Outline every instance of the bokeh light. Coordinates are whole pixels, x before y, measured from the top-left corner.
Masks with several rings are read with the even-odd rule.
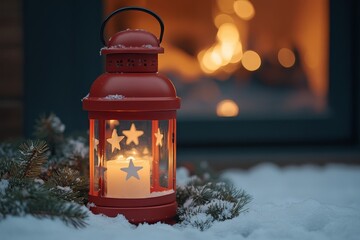
[[[245,66],[243,67],[249,71],[254,71],[258,69],[261,65],[261,59],[259,55],[254,51],[249,50],[244,53],[242,57],[242,65]]]
[[[217,41],[214,45],[207,49],[201,51],[198,55],[198,59],[201,68],[204,72],[209,74],[213,73],[222,67],[226,66],[231,63],[236,63],[240,61],[243,55],[239,32],[235,24],[231,23],[223,23],[219,28],[217,34]]]
[[[295,54],[290,49],[286,48],[283,48],[279,50],[278,55],[278,60],[281,65],[286,68],[288,68],[292,67],[295,63]]]
[[[241,19],[245,20],[249,20],[253,18],[255,14],[255,10],[254,7],[250,1],[246,0],[238,0],[233,3],[233,7],[235,12]]]
[[[217,0],[217,3],[218,7],[221,12],[230,14],[234,12],[233,5],[234,0]]]
[[[214,23],[217,28],[219,28],[222,24],[227,23],[232,23],[234,22],[233,18],[229,15],[225,14],[221,14],[217,15],[214,19]]]
[[[234,43],[238,41],[239,39],[239,33],[237,28],[235,24],[231,23],[226,23],[222,25],[219,28],[217,35],[218,40],[221,42],[227,42]]]
[[[228,99],[227,99],[220,101],[217,105],[216,112],[218,117],[236,117],[239,113],[239,108],[237,104],[232,100]]]

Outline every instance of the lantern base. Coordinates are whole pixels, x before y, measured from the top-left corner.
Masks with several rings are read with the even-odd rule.
[[[124,216],[131,224],[148,223],[164,222],[170,224],[176,223],[174,217],[176,216],[177,204],[176,202],[172,202],[172,203],[164,205],[153,206],[145,207],[123,207],[125,208],[119,207],[114,207],[94,206],[90,206],[90,210],[95,214],[103,214],[109,217],[115,217],[119,214],[125,215]]]

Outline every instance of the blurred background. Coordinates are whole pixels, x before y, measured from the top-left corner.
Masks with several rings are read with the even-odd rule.
[[[101,45],[98,34],[101,22],[108,14],[120,7],[135,5],[149,8],[161,16],[165,24],[165,34],[162,44],[166,53],[159,56],[159,71],[167,75],[173,82],[182,101],[182,107],[178,114],[178,158],[180,162],[200,162],[204,159],[219,168],[238,165],[244,167],[260,162],[271,161],[280,164],[298,163],[359,162],[360,158],[359,38],[360,4],[353,0],[341,2],[334,0],[275,0],[271,1],[251,0],[185,0],[174,2],[163,0],[147,1],[143,0],[127,1],[106,0],[100,1],[71,0],[55,1],[2,0],[0,4],[1,12],[0,67],[0,140],[31,136],[35,119],[41,114],[54,112],[65,122],[67,133],[84,131],[88,129],[87,113],[82,110],[81,100],[88,92],[93,81],[104,71],[102,57],[98,55]],[[160,30],[157,21],[146,14],[137,12],[127,12],[118,15],[109,22],[106,30],[107,36],[127,28],[141,28],[158,35]]]

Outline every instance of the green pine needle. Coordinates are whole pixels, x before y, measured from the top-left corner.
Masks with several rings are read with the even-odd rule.
[[[55,114],[52,113],[48,115],[43,115],[39,117],[36,121],[34,128],[34,135],[37,139],[41,139],[46,141],[49,146],[50,150],[54,155],[56,153],[54,152],[59,152],[59,149],[57,149],[63,141],[64,137],[63,133],[65,129],[65,125],[61,122],[60,118],[55,115]]]
[[[76,202],[80,204],[82,203],[86,203],[87,199],[88,189],[88,183],[84,176],[80,175],[79,171],[72,169],[68,167],[58,169],[54,170],[47,182],[47,184],[52,190],[52,191],[57,197],[67,201],[72,201]]]
[[[29,214],[39,218],[61,219],[65,224],[76,228],[85,227],[86,225],[87,212],[78,203],[82,204],[86,201],[87,191],[87,182],[83,176],[76,170],[70,168],[56,169],[46,169],[45,167],[50,153],[45,141],[25,141],[18,149],[16,154],[12,154],[13,149],[0,143],[0,180],[7,186],[0,189],[0,221],[10,215],[15,216],[23,216]]]
[[[72,226],[76,228],[84,228],[88,224],[84,221],[87,217],[87,213],[80,206],[80,205],[56,201],[54,201],[49,204],[49,202],[43,202],[45,205],[40,208],[33,207],[29,212],[32,215],[38,218],[48,218],[53,219],[58,218],[62,221],[67,225]],[[36,206],[40,206],[37,203]]]
[[[248,210],[244,207],[253,199],[244,190],[238,189],[231,184],[223,182],[207,182],[196,178],[191,181],[185,186],[181,186],[177,188],[178,215],[179,222],[183,225],[190,225],[197,228],[202,231],[210,228],[215,221],[224,221],[238,216],[243,212]]]
[[[28,141],[20,145],[19,149],[20,157],[19,155],[20,161],[20,165],[22,177],[34,178],[38,177],[41,173],[42,168],[43,164],[47,161],[47,157],[46,153],[48,149],[47,145],[45,141]]]
[[[62,200],[51,194],[51,190],[42,184],[33,180],[15,178],[9,180],[9,185],[4,193],[0,192],[0,220],[5,218],[9,215],[18,216],[22,216],[29,214],[39,218],[48,218],[53,219],[58,218],[68,225],[70,225],[76,228],[83,227],[86,225],[85,220],[87,217],[86,211],[82,209],[80,205]]]

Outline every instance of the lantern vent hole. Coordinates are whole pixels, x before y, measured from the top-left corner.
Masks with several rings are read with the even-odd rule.
[[[107,55],[106,68],[107,72],[157,72],[158,68],[158,60],[156,54],[109,54]]]

